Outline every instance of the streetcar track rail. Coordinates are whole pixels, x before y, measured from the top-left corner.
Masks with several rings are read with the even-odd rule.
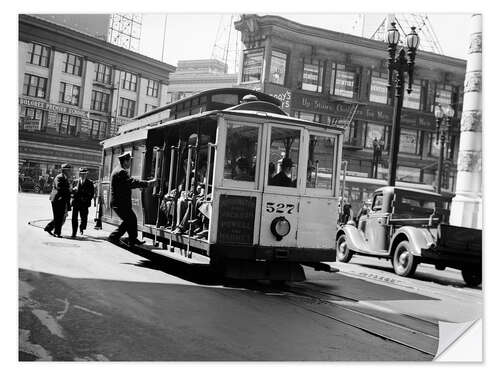
[[[361,302],[351,298],[336,295],[342,300],[337,301],[323,298],[321,295],[305,288],[294,286],[281,291],[289,303],[308,311],[358,329],[369,334],[409,348],[431,356],[435,356],[438,347],[439,339],[437,335],[439,330],[438,324],[434,322],[430,322],[407,314],[400,314],[395,312],[390,314],[396,321],[390,320],[376,314],[366,312],[352,306],[348,307],[340,303],[347,301],[352,303]],[[423,330],[397,322],[403,315],[405,316],[407,323],[412,320],[418,325],[422,326]],[[314,307],[304,305],[304,299],[313,303]]]

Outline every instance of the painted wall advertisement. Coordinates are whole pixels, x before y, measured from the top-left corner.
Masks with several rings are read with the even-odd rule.
[[[266,83],[264,92],[269,95],[273,96],[281,101],[281,109],[289,114],[290,114],[292,99],[292,92],[288,88],[281,86],[273,84]]]

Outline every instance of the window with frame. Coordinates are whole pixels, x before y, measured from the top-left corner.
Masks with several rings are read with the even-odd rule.
[[[137,75],[132,73],[126,72],[124,72],[124,75],[122,81],[122,88],[125,89],[136,92],[137,87]]]
[[[262,48],[257,50],[248,50],[244,51],[243,61],[242,78],[242,82],[247,82],[260,81],[262,77],[262,71],[264,59],[264,51]]]
[[[400,134],[400,139],[399,152],[412,154],[416,154],[417,152],[417,146],[418,134],[417,130],[412,130],[402,128]]]
[[[103,64],[99,63],[95,63],[94,65],[95,69],[95,73],[94,80],[102,83],[109,84],[111,83],[111,79],[112,69],[110,66]]]
[[[303,67],[302,82],[301,89],[304,90],[316,92],[322,92],[323,70],[323,65],[321,61],[313,58],[309,64],[304,59]]]
[[[134,117],[135,109],[135,101],[128,99],[124,98],[120,98],[120,116],[125,117],[131,118]]]
[[[271,130],[271,134],[269,154],[268,177],[268,185],[275,186],[297,188],[297,168],[299,160],[300,144],[300,140],[301,130],[285,128],[276,126],[272,126]]]
[[[34,43],[30,43],[30,48],[28,51],[28,55],[27,62],[31,64],[40,66],[45,67],[49,67],[50,52],[50,48],[39,44]]]
[[[418,110],[420,110],[421,106],[421,87],[420,80],[416,80],[414,84],[412,86],[412,90],[411,94],[408,94],[405,90],[403,102],[403,107]]]
[[[23,112],[24,118],[30,120],[39,120],[40,122],[40,131],[44,131],[46,130],[48,115],[48,111],[42,110],[38,108],[26,107],[24,107]]]
[[[434,105],[435,104],[440,104],[441,106],[450,105],[452,104],[453,87],[450,85],[438,85],[436,88]]]
[[[272,50],[271,58],[270,71],[270,77],[269,82],[277,84],[284,85],[285,81],[286,68],[287,60],[287,54],[285,53],[274,50]]]
[[[363,147],[364,143],[364,136],[366,124],[365,122],[357,120],[352,120],[349,125],[344,132],[344,144],[359,147]]]
[[[59,134],[64,135],[69,135],[74,136],[78,135],[80,118],[79,117],[63,114],[57,114],[57,122]]]
[[[332,63],[332,72],[330,86],[330,94],[344,97],[353,98],[357,97],[358,93],[357,87],[358,75],[359,69],[342,64]]]
[[[61,103],[73,105],[77,106],[79,105],[80,93],[80,87],[76,85],[70,84],[63,82],[61,82],[59,96],[59,102]]]
[[[224,171],[224,178],[239,181],[255,181],[257,153],[259,138],[259,127],[239,124],[229,124],[227,128],[226,145]]]
[[[103,121],[95,120],[91,120],[91,124],[90,135],[91,138],[101,140],[105,138],[106,131],[107,127],[107,122]]]
[[[95,90],[92,91],[91,102],[91,109],[97,111],[103,112],[107,112],[109,108],[109,104],[110,94]]]
[[[330,190],[332,189],[334,176],[333,171],[333,166],[335,158],[335,139],[331,137],[315,135],[309,135],[309,154],[307,167],[306,184],[307,188],[325,189]]]
[[[148,96],[157,97],[158,97],[159,83],[159,81],[153,80],[149,80],[148,78],[148,81],[146,93]]]
[[[45,78],[29,74],[25,74],[24,76],[23,91],[23,95],[39,98],[45,98],[46,94],[47,78]]]
[[[372,202],[372,211],[379,211],[382,209],[383,203],[383,195],[381,194],[374,196]]]
[[[369,101],[384,104],[388,104],[388,74],[379,72],[372,71],[371,75],[371,79],[369,97]]]
[[[146,103],[144,109],[144,111],[145,113],[154,110],[152,109],[156,109],[158,106],[153,105],[149,104]]]
[[[389,143],[387,139],[388,135],[387,126],[375,124],[368,123],[366,127],[366,134],[364,147],[368,149],[373,149],[375,141],[380,145],[381,144],[383,151],[387,147]]]
[[[401,181],[410,182],[420,182],[420,178],[421,170],[418,168],[409,167],[403,166],[398,166],[397,168],[396,179]]]
[[[67,52],[66,57],[64,64],[63,72],[74,75],[81,76],[82,66],[82,57],[77,56],[69,53],[68,54]]]

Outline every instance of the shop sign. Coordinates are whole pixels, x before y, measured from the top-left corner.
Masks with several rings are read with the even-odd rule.
[[[286,112],[290,113],[291,104],[292,100],[292,93],[288,88],[276,85],[266,83],[265,88],[265,93],[278,99],[281,101],[281,109]]]
[[[348,102],[334,101],[322,98],[301,94],[294,92],[291,100],[293,109],[326,114],[333,116],[342,117],[346,118],[350,116],[353,104]],[[359,104],[353,119],[358,120],[372,122],[378,122],[386,124],[392,123],[393,112],[393,108],[389,106]],[[407,111],[403,109],[401,115],[401,124],[403,125],[428,129],[434,129],[434,119],[432,114],[424,114]]]
[[[59,105],[44,102],[32,99],[24,98],[19,98],[20,105],[37,108],[50,111],[69,115],[89,118],[89,112],[74,108],[67,107]]]
[[[41,119],[27,119],[25,118],[23,122],[23,129],[27,131],[39,131],[41,128]]]

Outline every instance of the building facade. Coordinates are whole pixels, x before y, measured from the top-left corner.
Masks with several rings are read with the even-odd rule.
[[[347,175],[387,180],[390,139],[393,109],[388,91],[387,58],[387,45],[383,42],[304,25],[276,16],[243,15],[234,25],[241,33],[244,46],[240,65],[239,85],[262,90],[281,99],[283,109],[293,116],[330,124],[341,124],[345,126],[343,159],[347,161]],[[438,104],[451,104],[455,110],[449,146],[445,153],[443,190],[452,191],[455,182],[463,88],[466,64],[464,60],[417,50],[413,90],[412,95],[405,94],[401,122],[401,132],[397,176],[397,180],[420,184],[435,185],[439,152],[439,146],[436,142],[436,121],[434,117],[434,106]]]
[[[138,115],[165,104],[169,74],[174,71],[175,67],[111,44],[82,32],[33,16],[19,15],[19,22],[19,165],[19,172],[36,180],[41,176],[45,179],[56,174],[62,163],[70,163],[74,168],[73,174],[77,175],[77,169],[83,166],[89,168],[89,179],[97,178],[101,159],[100,141],[115,134],[118,127]]]
[[[232,87],[236,85],[238,79],[236,74],[227,74],[227,65],[220,61],[215,59],[205,59],[201,60],[182,60],[178,61],[178,65],[176,71],[170,75],[167,96],[170,103],[198,92],[210,89]]]

